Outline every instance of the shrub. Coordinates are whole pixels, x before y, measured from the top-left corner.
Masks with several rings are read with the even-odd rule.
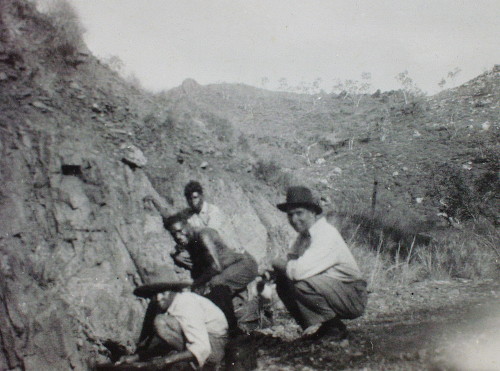
[[[497,247],[500,241],[498,233],[493,232],[487,235],[479,235],[474,233],[470,229],[456,232],[447,236],[444,240],[436,242],[425,248],[419,249],[416,253],[416,260],[424,267],[428,277],[437,278],[447,277],[452,278],[458,277],[462,278],[475,279],[489,277],[489,278],[498,277],[500,270],[500,252]]]
[[[257,179],[264,180],[265,182],[269,182],[275,175],[278,172],[282,170],[280,168],[275,161],[270,161],[258,160],[255,166],[254,175],[255,175]]]
[[[263,181],[269,185],[273,186],[277,189],[281,191],[285,191],[290,186],[298,183],[295,177],[291,173],[285,172],[281,168],[276,162],[272,161],[258,160],[254,168],[254,174],[256,178]]]
[[[49,41],[50,45],[49,50],[51,53],[55,51],[65,59],[76,55],[83,44],[83,36],[84,29],[73,6],[65,0],[48,0],[41,3],[41,11],[46,14],[53,28]]]
[[[383,249],[385,242],[381,239],[376,249],[361,243],[355,238],[348,243],[369,285],[371,290],[390,285],[400,286],[428,279],[443,279],[460,278],[473,279],[496,278],[500,277],[500,252],[497,247],[500,241],[498,233],[494,233],[484,236],[478,235],[469,231],[458,231],[453,234],[449,233],[446,238],[440,241],[436,241],[427,246],[413,244],[404,257],[399,250],[393,256]]]
[[[408,256],[410,249],[416,245],[426,245],[431,242],[431,238],[424,233],[428,228],[426,221],[417,214],[408,209],[399,210],[394,208],[392,213],[380,210],[373,211],[370,207],[368,207],[370,200],[365,200],[351,196],[348,200],[344,200],[338,204],[335,212],[328,213],[328,218],[337,220],[336,224],[339,230],[344,237],[368,248],[379,251],[384,254],[391,260],[395,260],[401,257],[405,258]]]
[[[482,216],[494,220],[496,216],[495,205],[498,206],[498,194],[499,182],[497,174],[499,165],[495,162],[490,162],[490,166],[478,176],[474,177],[470,172],[455,165],[445,164],[436,166],[427,172],[432,175],[431,183],[426,196],[439,202],[441,211],[445,213],[450,217],[460,221],[466,221],[472,219],[477,220]]]

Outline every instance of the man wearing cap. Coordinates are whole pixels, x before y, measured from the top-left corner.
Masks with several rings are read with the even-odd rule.
[[[360,316],[364,311],[366,303],[366,284],[351,252],[336,228],[330,224],[321,215],[322,209],[308,188],[297,186],[287,189],[286,202],[277,205],[278,209],[287,213],[289,223],[299,233],[286,259],[275,259],[272,264],[277,276],[276,280],[277,292],[287,309],[304,331],[304,337],[318,338],[325,335],[331,336],[341,340],[347,336],[347,330],[341,319],[353,319]]]
[[[218,365],[224,356],[224,351],[227,341],[228,324],[222,311],[208,299],[191,292],[185,292],[181,290],[191,284],[183,282],[162,282],[141,286],[135,290],[134,295],[155,300],[155,316],[153,322],[154,330],[152,335],[148,339],[144,339],[134,355],[122,357],[116,366],[139,361],[149,362],[147,366],[158,368],[162,366],[176,365],[180,368],[180,362],[195,362],[197,366],[201,368],[205,365],[209,367]],[[153,358],[157,356],[162,356],[162,358]]]
[[[237,323],[232,302],[232,298],[244,290],[258,275],[258,267],[254,258],[248,252],[240,253],[229,249],[216,230],[209,228],[198,229],[191,226],[181,214],[176,214],[164,219],[164,224],[177,244],[173,258],[176,264],[190,271],[193,281],[193,289],[211,300],[222,309],[228,320],[231,333],[237,330]]]

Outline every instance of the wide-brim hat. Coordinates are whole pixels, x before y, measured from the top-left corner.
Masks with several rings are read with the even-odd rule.
[[[277,205],[277,208],[285,213],[291,209],[301,207],[306,208],[313,211],[317,214],[321,214],[323,210],[322,209],[318,202],[314,197],[310,189],[306,187],[302,186],[294,186],[288,188],[286,196],[286,202]]]
[[[157,282],[144,285],[139,287],[134,290],[134,295],[145,298],[150,298],[154,296],[159,293],[167,291],[174,291],[178,292],[182,290],[191,286],[192,282],[184,281],[164,281],[162,282]]]

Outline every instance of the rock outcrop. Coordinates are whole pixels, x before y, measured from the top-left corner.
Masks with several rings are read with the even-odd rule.
[[[0,370],[89,370],[95,362],[106,360],[118,350],[132,351],[138,338],[146,303],[132,294],[135,287],[158,277],[184,278],[186,271],[176,271],[170,256],[174,246],[157,211],[150,208],[144,197],[150,195],[163,200],[165,206],[174,212],[186,206],[181,190],[189,179],[200,179],[211,198],[229,217],[227,233],[264,264],[274,245],[287,233],[286,220],[262,194],[245,190],[212,160],[207,168],[192,165],[201,162],[197,152],[189,149],[189,136],[184,143],[192,154],[181,163],[172,155],[169,171],[158,173],[153,165],[167,161],[178,138],[165,128],[157,127],[155,132],[138,135],[144,128],[139,118],[149,109],[154,110],[158,105],[147,108],[153,98],[124,83],[118,76],[89,55],[79,64],[67,63],[69,51],[77,56],[82,53],[77,49],[48,49],[47,42],[55,42],[50,19],[36,12],[32,3],[19,0],[5,0],[0,3],[0,207]],[[157,142],[160,147],[148,151],[143,143]]]
[[[102,140],[94,140],[82,131],[62,136],[34,128],[21,130],[10,127],[12,131],[2,137],[1,171],[3,188],[1,202],[2,216],[0,220],[2,261],[1,270],[2,319],[1,334],[3,353],[0,363],[0,369],[69,369],[68,364],[77,369],[85,369],[88,356],[97,357],[107,354],[106,343],[116,343],[130,348],[137,336],[145,304],[133,297],[132,291],[137,285],[154,278],[157,273],[176,275],[169,255],[174,245],[164,230],[159,216],[146,208],[143,202],[145,196],[155,192],[143,170],[120,161],[121,152],[107,150]]]

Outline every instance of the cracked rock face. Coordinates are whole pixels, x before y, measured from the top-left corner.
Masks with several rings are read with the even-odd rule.
[[[123,162],[123,148],[94,132],[92,125],[65,127],[54,124],[55,119],[35,110],[30,119],[5,120],[0,143],[0,232],[0,369],[4,370],[89,370],[95,362],[108,360],[118,349],[133,352],[147,303],[131,293],[138,285],[160,279],[185,279],[188,272],[175,270],[170,254],[174,248],[173,241],[163,226],[159,213],[149,207],[144,198],[151,195],[163,199],[154,188],[144,170],[132,162]],[[228,215],[227,228],[220,233],[231,245],[243,247],[263,263],[272,243],[270,239],[273,233],[279,235],[279,213],[262,195],[245,193],[239,185],[222,179],[211,181],[208,174],[199,178],[205,184],[209,184],[210,196]],[[193,174],[186,168],[182,173],[161,174],[168,177],[163,186],[176,192],[176,209],[169,200],[163,202],[173,210],[184,207],[182,191],[184,185]]]
[[[12,135],[4,136],[0,164],[3,189],[0,200],[0,221],[1,279],[0,332],[3,350],[0,354],[0,369],[87,369],[85,355],[95,359],[104,358],[108,353],[105,343],[112,342],[131,349],[139,332],[145,304],[131,294],[134,287],[155,277],[159,273],[176,277],[169,254],[174,246],[163,227],[159,216],[146,209],[142,201],[145,196],[155,192],[142,169],[130,167],[117,158],[92,155],[96,143],[89,138],[66,138],[61,142],[44,132],[20,133],[12,129]]]
[[[172,239],[164,229],[160,215],[143,201],[146,196],[153,196],[175,211],[186,207],[182,192],[184,185],[194,177],[206,186],[210,200],[220,206],[229,217],[226,230],[219,232],[234,246],[241,245],[262,264],[272,247],[288,237],[281,228],[287,219],[260,193],[246,190],[212,161],[205,169],[191,167],[190,162],[200,160],[184,153],[182,161],[171,159],[177,165],[158,170],[147,163],[165,163],[176,139],[168,130],[148,134],[142,142],[130,133],[145,129],[139,123],[147,110],[155,111],[156,106],[145,106],[138,93],[90,56],[68,62],[45,42],[54,41],[54,31],[47,19],[36,12],[32,3],[21,0],[0,0],[0,354],[0,370],[89,370],[96,362],[108,360],[119,351],[133,351],[138,338],[146,305],[145,301],[134,296],[133,291],[136,286],[159,279],[184,279],[188,272],[175,270],[170,255],[174,247]],[[184,87],[190,91],[198,87],[189,82]],[[154,189],[149,179],[156,180]],[[168,200],[162,199],[157,190]]]

